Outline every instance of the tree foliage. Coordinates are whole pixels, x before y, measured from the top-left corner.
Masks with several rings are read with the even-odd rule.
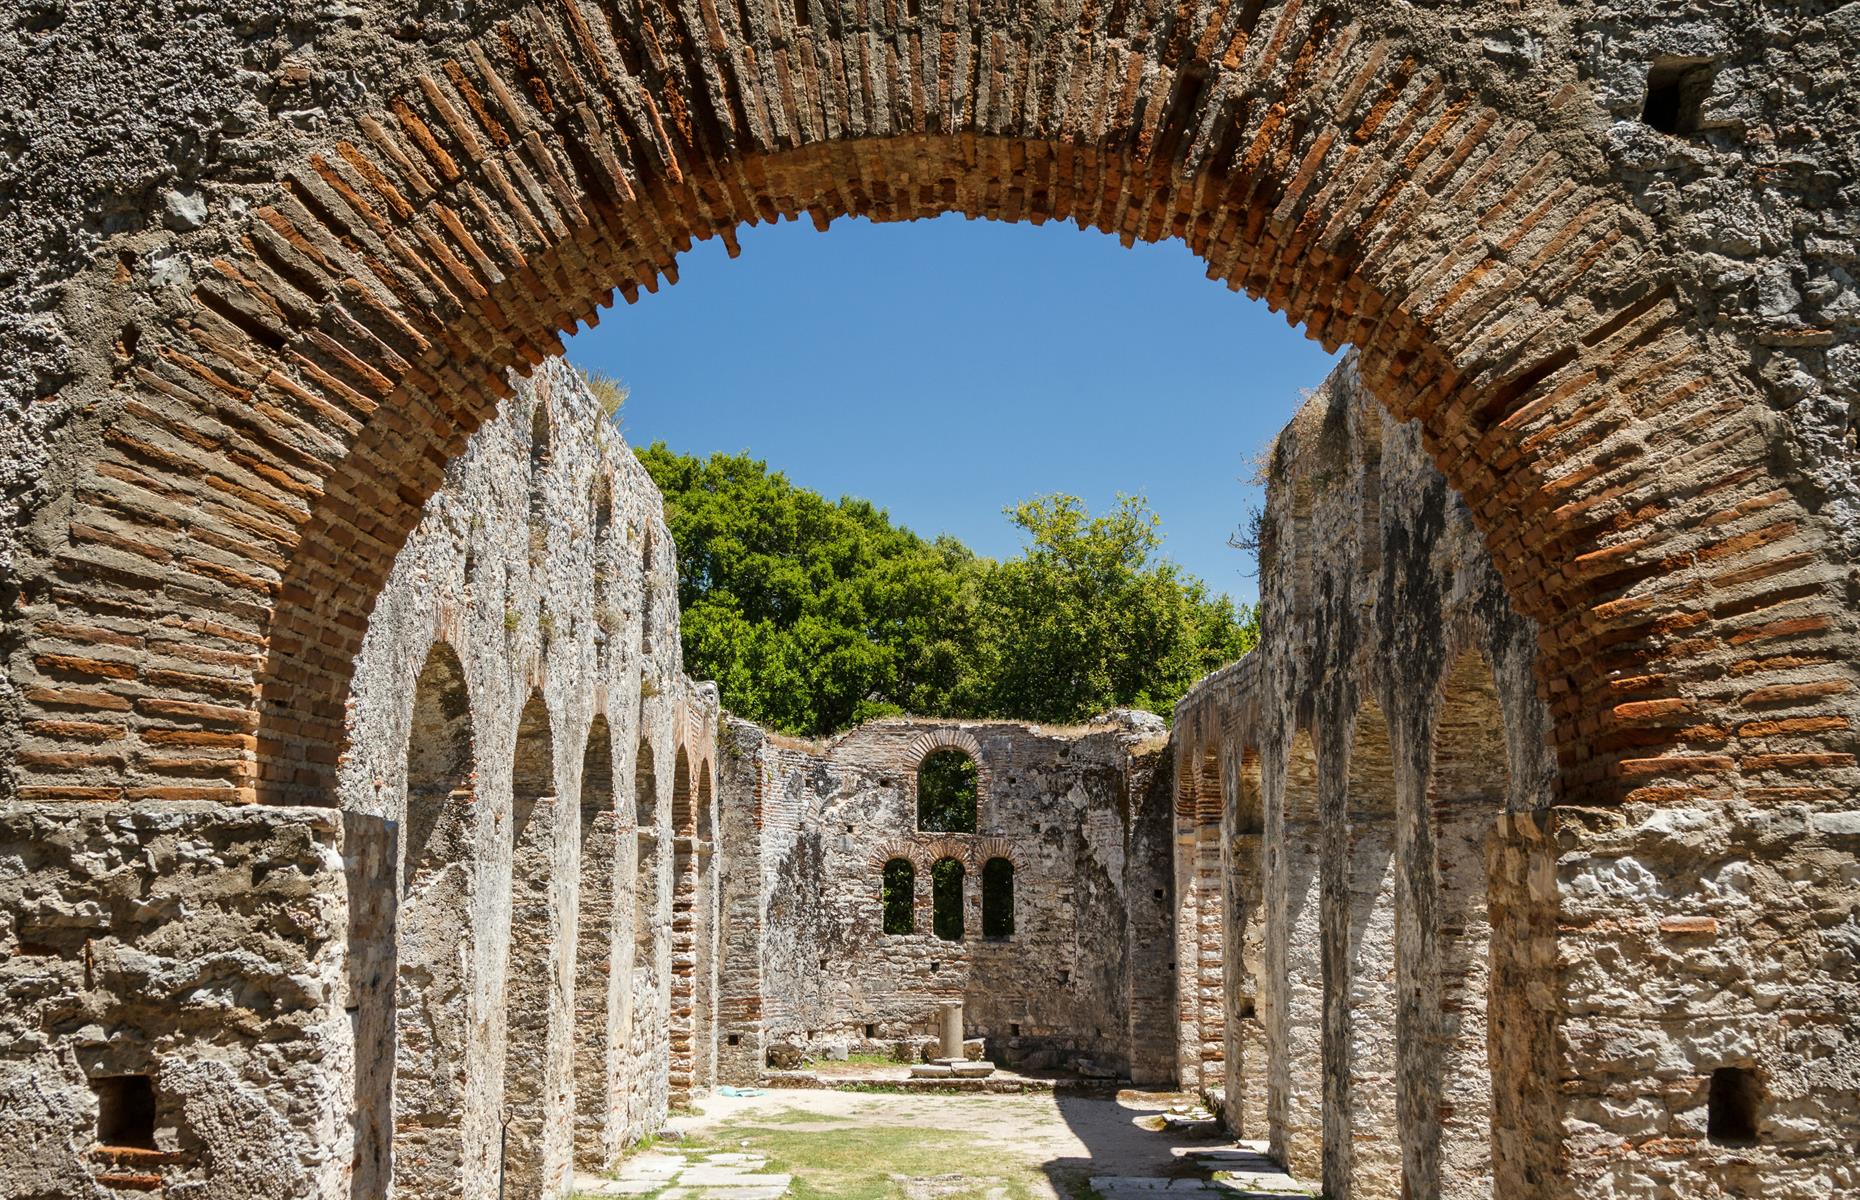
[[[881,893],[884,933],[892,935],[907,935],[915,932],[915,866],[909,859],[898,858],[889,860],[883,869]]]
[[[1007,514],[1029,537],[1027,552],[1002,562],[980,558],[953,537],[928,540],[892,523],[885,511],[855,497],[830,502],[746,455],[680,456],[658,442],[638,454],[666,498],[666,515],[678,550],[683,641],[688,672],[718,681],[728,710],[792,734],[824,735],[874,717],[899,713],[1076,721],[1118,705],[1148,708],[1166,716],[1192,680],[1245,652],[1257,638],[1256,619],[1159,556],[1160,520],[1137,498],[1123,498],[1111,513],[1093,517],[1076,497],[1057,495],[1028,501]]]
[[[934,832],[975,833],[977,828],[978,784],[977,769],[972,759],[961,750],[945,749],[935,751],[926,756],[918,769],[917,786],[917,826],[920,831]]]

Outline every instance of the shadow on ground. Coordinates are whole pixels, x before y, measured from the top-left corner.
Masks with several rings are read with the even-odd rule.
[[[675,1135],[625,1160],[614,1173],[577,1179],[577,1195],[630,1197],[636,1200],[981,1200],[1233,1200],[1303,1193],[1252,1149],[1231,1142],[1184,1097],[1149,1093],[1049,1092],[1016,1095],[859,1092],[815,1089],[769,1089],[755,1096],[708,1096],[697,1114],[674,1121]]]

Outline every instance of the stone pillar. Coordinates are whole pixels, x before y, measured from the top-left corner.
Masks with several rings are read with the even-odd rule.
[[[488,1047],[473,1018],[472,997],[484,987],[475,971],[483,954],[475,925],[458,917],[474,910],[478,871],[474,855],[477,809],[473,792],[461,789],[440,797],[410,795],[403,829],[406,884],[396,923],[397,956],[392,1171],[395,1193],[413,1196],[458,1194],[467,1188],[468,1163],[484,1159],[491,1105],[472,1095],[472,1077]]]
[[[719,1035],[718,1082],[750,1087],[756,1084],[766,1063],[767,1041],[763,990],[765,909],[763,902],[763,732],[751,724],[727,717],[721,722],[718,745],[720,849]]]
[[[1266,985],[1263,994],[1270,1063],[1268,1083],[1268,1139],[1271,1153],[1296,1174],[1310,1181],[1322,1176],[1323,1125],[1322,1023],[1323,1019],[1322,950],[1319,914],[1319,839],[1317,761],[1309,733],[1296,732],[1283,760],[1266,760],[1265,894],[1267,898],[1265,962]]]
[[[572,1057],[568,1025],[572,1017],[563,1004],[569,990],[563,932],[568,922],[559,876],[558,858],[566,844],[563,807],[555,796],[534,799],[526,815],[520,802],[514,817],[509,957],[504,992],[506,1011],[506,1053],[504,1073],[504,1129],[499,1148],[509,1197],[544,1197],[565,1193],[572,1148]]]
[[[940,1057],[947,1059],[961,1060],[965,1058],[964,1045],[963,1006],[961,1002],[944,1003],[939,1013]]]
[[[1327,1117],[1327,1129],[1337,1130],[1338,1152],[1348,1160],[1341,1178],[1330,1182],[1336,1200],[1397,1200],[1404,1195],[1401,1146],[1403,1128],[1397,1112],[1398,1071],[1396,961],[1396,866],[1394,855],[1398,801],[1387,718],[1376,700],[1365,698],[1358,711],[1348,755],[1344,816],[1347,829],[1342,848],[1347,856],[1341,870],[1343,918],[1332,934],[1342,943],[1341,974],[1336,981],[1342,1016],[1332,1048],[1341,1063],[1344,1107]],[[1420,1189],[1414,1196],[1440,1194]]]

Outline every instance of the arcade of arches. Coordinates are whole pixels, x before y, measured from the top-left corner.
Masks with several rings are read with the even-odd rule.
[[[1853,5],[1679,7],[1632,0],[1446,6],[1281,2],[990,5],[582,0],[304,12],[233,0],[183,20],[80,3],[36,9],[0,35],[0,108],[31,122],[6,157],[0,554],[0,1194],[338,1197],[562,1194],[575,1170],[609,1163],[684,1098],[826,1045],[912,1042],[953,996],[1003,1064],[1192,1087],[1332,1197],[1860,1195],[1860,888],[1855,873],[1860,454],[1855,442],[1859,143],[1848,66],[1860,52]],[[947,212],[1183,240],[1219,279],[1279,307],[1325,345],[1357,348],[1277,442],[1261,539],[1265,642],[1160,718],[1121,711],[1075,729],[898,719],[806,744],[735,722],[682,668],[672,550],[652,486],[556,354],[611,298],[674,283],[679,252],[752,221]],[[973,767],[974,829],[922,829],[915,781],[935,752]]]

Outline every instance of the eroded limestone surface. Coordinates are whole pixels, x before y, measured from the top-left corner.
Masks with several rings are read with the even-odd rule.
[[[663,1120],[668,1105],[715,1080],[716,691],[683,676],[671,547],[656,490],[573,371],[558,362],[540,370],[452,464],[376,602],[355,669],[335,807],[303,809],[174,802],[94,807],[16,806],[0,811],[0,974],[7,996],[0,1026],[0,1193],[36,1200],[154,1189],[170,1197],[371,1197],[480,1196],[563,1196],[576,1166],[599,1169]]]
[[[15,806],[0,811],[0,1151],[0,1194],[15,1200],[96,1200],[159,1188],[166,1197],[286,1198],[341,1195],[346,1188],[348,1123],[354,1097],[343,1087],[351,1061],[345,948],[349,917],[340,814],[327,809],[236,808],[196,803],[161,806]]]
[[[1825,1003],[1851,976],[1852,845],[1841,824],[1813,821],[1814,796],[1786,796],[1760,808],[1712,799],[1589,809],[1562,805],[1538,663],[1541,631],[1512,608],[1468,511],[1430,462],[1417,427],[1393,422],[1367,392],[1350,356],[1277,440],[1261,534],[1262,645],[1244,660],[1203,680],[1178,706],[1175,719],[1178,978],[1184,1078],[1222,1084],[1227,1119],[1337,1197],[1569,1195],[1595,1196],[1852,1195],[1860,1184],[1851,1147],[1860,1129],[1860,1044],[1851,1018]]]

